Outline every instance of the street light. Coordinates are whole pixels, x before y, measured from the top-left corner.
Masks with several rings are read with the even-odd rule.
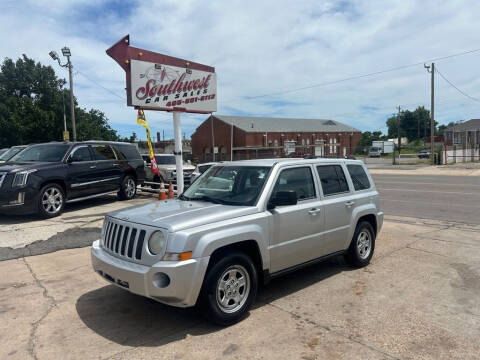
[[[70,94],[71,112],[72,131],[73,135],[73,139],[75,142],[77,138],[76,135],[75,114],[74,109],[73,82],[72,69],[73,67],[70,59],[71,53],[70,49],[66,46],[61,49],[63,56],[67,57],[67,61],[65,64],[61,64],[61,61],[58,54],[53,50],[48,53],[52,58],[52,59],[57,61],[61,67],[67,67],[69,71]]]

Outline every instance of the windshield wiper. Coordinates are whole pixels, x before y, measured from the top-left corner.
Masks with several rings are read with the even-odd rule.
[[[178,199],[186,201],[188,201],[192,200],[192,199],[182,194],[178,197]]]
[[[203,195],[205,196],[195,197],[197,198],[192,198],[189,200],[193,200],[204,201],[211,202],[215,204],[224,204],[226,203],[222,200],[217,198],[213,198],[208,196]]]

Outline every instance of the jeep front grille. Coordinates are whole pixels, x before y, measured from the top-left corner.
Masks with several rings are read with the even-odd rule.
[[[144,229],[139,228],[137,224],[113,221],[114,220],[105,217],[103,239],[103,247],[110,252],[124,257],[136,260],[142,260],[142,253],[147,231]]]

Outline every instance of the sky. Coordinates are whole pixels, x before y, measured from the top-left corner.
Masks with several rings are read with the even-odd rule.
[[[216,67],[218,114],[333,119],[365,131],[386,131],[385,120],[396,112],[396,107],[413,110],[418,106],[430,107],[430,77],[422,63],[436,58],[435,65],[444,77],[472,99],[462,94],[436,74],[435,81],[435,118],[440,124],[480,117],[480,50],[463,55],[440,59],[455,54],[480,49],[478,16],[480,9],[479,0],[449,1],[380,0],[332,1],[305,0],[289,1],[277,0],[183,1],[59,0],[0,0],[0,58],[16,59],[24,54],[54,68],[59,77],[68,79],[68,73],[48,56],[50,50],[60,51],[65,44],[71,49],[74,68],[74,93],[81,107],[99,109],[105,113],[112,127],[123,136],[129,136],[134,130],[140,138],[146,137],[143,128],[136,124],[136,111],[126,105],[125,72],[104,51],[125,35],[130,34],[130,45]],[[173,137],[173,122],[171,113],[147,111],[145,115],[153,133],[164,132],[167,139]],[[182,130],[188,138],[207,116],[182,113]],[[394,71],[383,71],[400,67]]]

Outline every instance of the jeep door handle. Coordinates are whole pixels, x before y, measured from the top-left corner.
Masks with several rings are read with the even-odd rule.
[[[112,166],[119,166],[119,164],[117,163],[113,163]]]
[[[348,201],[350,202],[346,202],[345,205],[348,207],[350,207],[354,205],[356,203],[353,201]]]
[[[320,213],[321,209],[315,208],[314,208],[310,210],[309,209],[308,213],[313,216],[316,216],[319,211]]]
[[[96,165],[92,165],[91,167],[90,165],[90,169],[95,169],[96,167]]]

